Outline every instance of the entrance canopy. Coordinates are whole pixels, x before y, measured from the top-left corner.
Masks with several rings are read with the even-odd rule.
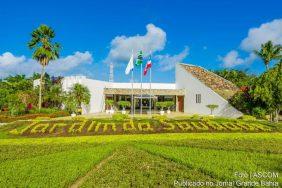
[[[133,98],[138,99],[142,99],[140,98],[145,99],[151,99],[149,98],[153,99],[157,99],[157,96],[145,94],[146,95],[141,95],[143,96],[139,95],[138,95]]]
[[[151,91],[150,93],[150,89],[142,89],[142,95],[151,95],[149,94],[155,95],[159,95],[157,96],[163,95],[165,96],[169,95],[180,96],[184,96],[185,94],[185,90],[183,89],[151,89]],[[131,95],[132,93],[132,89],[130,88],[104,88],[104,94],[110,94],[127,95]],[[136,95],[141,95],[141,89],[133,89],[133,94]]]

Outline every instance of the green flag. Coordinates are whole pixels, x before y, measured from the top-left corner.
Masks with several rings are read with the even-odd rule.
[[[135,63],[136,67],[137,66],[141,65],[143,62],[142,51],[139,52],[136,62]]]

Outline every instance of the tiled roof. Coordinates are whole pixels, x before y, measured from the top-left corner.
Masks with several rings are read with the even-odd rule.
[[[234,95],[239,89],[236,85],[229,81],[219,76],[214,73],[207,70],[201,67],[193,65],[187,64],[181,64],[182,67],[196,78],[206,85],[223,97],[223,98],[228,99]]]

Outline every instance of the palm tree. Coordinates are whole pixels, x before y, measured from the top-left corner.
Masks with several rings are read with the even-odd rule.
[[[270,61],[274,60],[275,59],[281,59],[282,55],[281,54],[282,50],[282,46],[280,45],[273,45],[272,41],[269,41],[264,44],[261,45],[261,49],[260,50],[256,50],[253,52],[263,60],[267,70],[269,69],[269,65]]]
[[[78,84],[75,84],[71,90],[72,95],[73,95],[76,100],[78,104],[79,108],[81,108],[82,103],[87,104],[89,104],[91,96],[90,92],[88,88],[82,85],[77,83]]]
[[[60,46],[58,43],[55,43],[51,40],[55,37],[55,33],[54,30],[46,25],[40,25],[38,28],[33,31],[31,35],[32,37],[29,43],[28,42],[28,47],[33,50],[33,53],[32,58],[38,61],[38,62],[42,67],[42,68],[39,87],[39,97],[38,106],[39,110],[41,109],[42,101],[42,88],[44,79],[45,71],[46,66],[48,65],[50,61],[59,58],[59,54]]]

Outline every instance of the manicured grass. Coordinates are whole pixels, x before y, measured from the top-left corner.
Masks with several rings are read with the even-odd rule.
[[[84,187],[105,187],[150,186],[169,187],[173,186],[175,180],[213,181],[232,180],[236,179],[233,174],[237,171],[249,172],[260,171],[281,172],[282,152],[282,133],[165,133],[163,134],[115,135],[103,136],[63,137],[1,139],[0,146],[0,187],[67,187],[78,181],[82,180],[80,185]],[[271,180],[281,182],[281,178]],[[107,160],[110,155],[114,157]]]
[[[112,145],[102,145],[95,147],[85,147],[82,149],[73,148],[66,151],[61,151],[54,152],[50,154],[47,149],[44,153],[37,152],[38,155],[34,156],[30,156],[26,158],[22,156],[18,159],[5,159],[1,161],[0,166],[1,169],[0,174],[0,185],[7,187],[64,187],[68,185],[73,181],[80,176],[84,174],[92,168],[92,166],[96,164],[111,153],[114,148]],[[31,145],[28,152],[33,152],[34,148]],[[14,153],[9,155],[17,155],[17,152]],[[36,150],[40,150],[38,147]]]
[[[92,173],[85,181],[82,185],[82,187],[91,187],[94,185],[97,187],[128,187],[129,185],[132,187],[173,187],[175,180],[182,179],[188,179],[192,181],[196,181],[200,179],[204,181],[215,181],[215,179],[194,169],[189,168],[183,165],[170,161],[158,156],[152,155],[144,151],[136,149],[132,147],[124,147],[116,153],[113,158],[100,169]]]
[[[282,157],[281,154],[267,154],[254,152],[244,151],[236,151],[212,149],[193,148],[187,147],[163,146],[159,145],[149,144],[138,144],[138,147],[155,155],[160,156],[178,163],[186,165],[186,166],[197,170],[214,178],[215,179],[223,181],[238,180],[238,177],[235,176],[235,172],[275,172],[279,173],[279,169],[282,161]],[[251,178],[251,180],[260,180],[260,178]],[[268,178],[271,180],[276,180],[276,178]],[[282,178],[277,179],[282,183]]]

